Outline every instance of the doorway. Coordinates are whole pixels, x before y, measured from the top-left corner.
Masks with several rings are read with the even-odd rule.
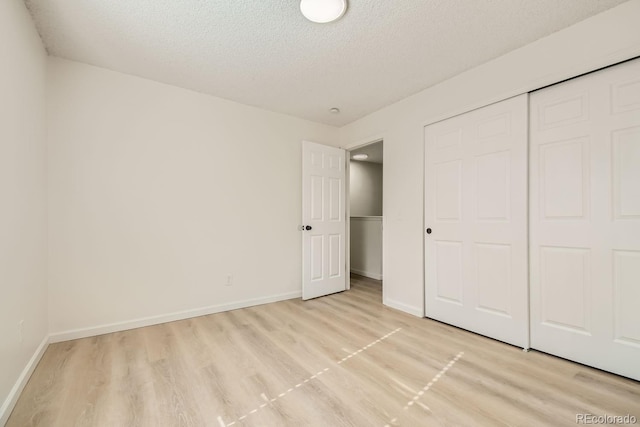
[[[350,282],[357,283],[364,286],[382,286],[383,276],[383,149],[383,141],[379,140],[372,143],[353,149],[347,153],[349,161],[348,175],[349,251],[349,260]]]

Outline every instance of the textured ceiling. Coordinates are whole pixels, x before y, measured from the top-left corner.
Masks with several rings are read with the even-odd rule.
[[[298,0],[26,0],[47,49],[52,55],[150,79],[287,114],[338,126],[343,125],[466,70],[621,3],[624,0],[350,0],[347,12],[342,20],[329,24],[314,24],[301,17]],[[341,113],[337,115],[328,112],[329,107],[340,107]]]

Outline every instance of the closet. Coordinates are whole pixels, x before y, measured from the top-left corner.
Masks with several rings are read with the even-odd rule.
[[[425,127],[425,290],[426,316],[522,347],[528,347],[527,246],[527,94],[520,96]]]
[[[532,93],[530,99],[530,233],[531,347],[640,380],[640,60],[635,60]]]
[[[635,379],[640,379],[640,188],[640,59],[628,62],[475,110],[425,127],[425,315],[518,346],[540,350]]]

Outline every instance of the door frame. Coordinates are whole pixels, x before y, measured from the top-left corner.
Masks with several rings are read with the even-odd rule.
[[[345,180],[346,189],[345,194],[346,235],[345,250],[345,264],[347,281],[346,282],[346,290],[351,290],[350,267],[351,263],[350,256],[351,237],[350,222],[350,172],[351,152],[357,149],[380,142],[384,142],[384,135],[379,135],[370,138],[366,138],[353,144],[349,144],[344,148],[347,154],[345,158],[346,165],[345,170],[346,175]],[[385,176],[383,171],[383,204],[382,208],[383,226],[382,249],[382,270],[384,275],[386,260],[386,254],[384,218],[385,211],[384,206],[384,198]],[[384,279],[382,285],[383,303],[384,301]],[[383,149],[383,169],[384,167],[384,147]]]

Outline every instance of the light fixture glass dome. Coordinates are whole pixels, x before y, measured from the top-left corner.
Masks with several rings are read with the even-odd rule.
[[[300,9],[303,15],[310,21],[318,23],[328,23],[336,20],[343,16],[347,8],[347,0],[301,0]]]
[[[366,154],[362,153],[360,154],[356,154],[352,156],[352,159],[357,160],[364,160],[368,159],[369,156]]]

